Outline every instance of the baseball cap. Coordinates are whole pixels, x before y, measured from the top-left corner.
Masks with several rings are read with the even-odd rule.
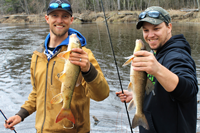
[[[51,2],[49,4],[47,11],[47,15],[48,15],[52,12],[56,10],[62,10],[67,12],[72,16],[73,11],[72,13],[72,11],[70,2],[67,0],[51,0]]]
[[[142,27],[143,23],[143,22],[147,22],[152,24],[154,25],[158,25],[163,22],[166,22],[167,24],[171,22],[171,18],[169,14],[166,10],[161,7],[157,6],[154,6],[147,8],[144,12],[140,13],[139,18],[139,20],[137,24],[136,23],[136,28],[139,29]]]

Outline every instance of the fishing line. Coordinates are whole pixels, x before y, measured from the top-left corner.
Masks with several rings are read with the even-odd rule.
[[[106,17],[104,8],[102,0],[101,1],[102,7],[104,15],[106,25],[108,34],[111,47],[112,50],[115,63],[115,65],[116,67],[119,80],[122,92],[123,93],[124,93],[123,90],[121,81],[119,72],[118,67],[116,60],[114,51],[111,39],[109,30]],[[127,108],[126,102],[124,101],[125,106],[126,110],[129,123],[131,131],[131,133],[133,133],[130,120],[129,114]]]
[[[7,119],[7,118],[3,112],[2,112],[0,108],[1,115],[2,114],[5,119],[6,121]],[[15,129],[12,130],[16,133],[17,133]]]

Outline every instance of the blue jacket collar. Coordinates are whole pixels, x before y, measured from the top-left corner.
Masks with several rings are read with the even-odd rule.
[[[52,53],[49,52],[47,46],[48,48],[48,44],[50,40],[50,33],[48,34],[45,40],[45,53],[47,56],[48,60],[50,60],[53,55],[62,47],[60,46],[67,45],[68,45],[69,41],[69,36],[72,34],[76,34],[79,39],[81,43],[81,46],[85,46],[87,43],[85,37],[78,31],[74,29],[70,28],[69,27],[68,33],[68,37],[62,42],[61,43],[61,44],[57,46],[54,50],[53,52],[52,50]]]

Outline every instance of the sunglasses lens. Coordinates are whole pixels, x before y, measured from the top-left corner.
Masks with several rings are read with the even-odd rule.
[[[139,16],[139,20],[144,19],[146,16],[147,14],[147,16],[152,18],[159,19],[160,18],[161,20],[160,16],[161,14],[162,18],[164,18],[166,23],[169,23],[169,21],[161,12],[157,11],[144,11],[146,12],[142,12]]]
[[[70,5],[66,3],[62,3],[64,4],[61,4],[61,7],[64,9],[69,10],[70,9]]]
[[[145,18],[146,14],[146,12],[142,12],[139,16],[139,19],[141,19]]]
[[[50,4],[49,8],[54,9],[58,8],[59,4],[57,3],[53,3],[51,4]]]
[[[149,11],[148,14],[149,17],[155,18],[159,18],[160,12],[156,11]]]

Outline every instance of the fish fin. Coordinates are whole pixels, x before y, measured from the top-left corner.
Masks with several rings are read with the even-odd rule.
[[[56,119],[56,123],[60,121],[64,118],[66,118],[75,124],[75,119],[70,109],[66,109],[62,108]]]
[[[61,83],[65,82],[66,73],[60,72],[62,73],[57,74],[56,79],[57,79],[61,82],[63,82]]]
[[[129,104],[128,107],[128,111],[130,111],[135,107],[134,100],[132,99]]]
[[[149,130],[149,126],[146,118],[144,114],[142,116],[135,114],[135,115],[132,121],[132,128],[134,128],[140,125],[141,127],[142,125],[145,129]]]
[[[60,92],[59,94],[53,97],[51,101],[51,104],[57,104],[62,102],[63,101],[62,94]]]
[[[132,91],[133,85],[131,81],[128,86],[128,91]]]
[[[134,57],[134,55],[130,55],[132,56],[124,57],[126,59],[133,59]]]
[[[82,82],[82,73],[80,72],[76,82],[76,87],[78,87]]]
[[[147,79],[146,88],[145,88],[146,90],[146,94],[149,95],[149,94],[153,89],[154,91],[154,86],[150,79]]]
[[[69,59],[69,56],[71,52],[71,50],[67,51],[65,51],[58,54],[57,57],[64,59],[67,59],[65,60]]]
[[[129,59],[121,66],[125,66],[131,63],[131,62],[134,57],[134,55],[130,56],[125,58]]]
[[[130,59],[126,61],[122,66],[125,66],[131,63],[132,59]]]

